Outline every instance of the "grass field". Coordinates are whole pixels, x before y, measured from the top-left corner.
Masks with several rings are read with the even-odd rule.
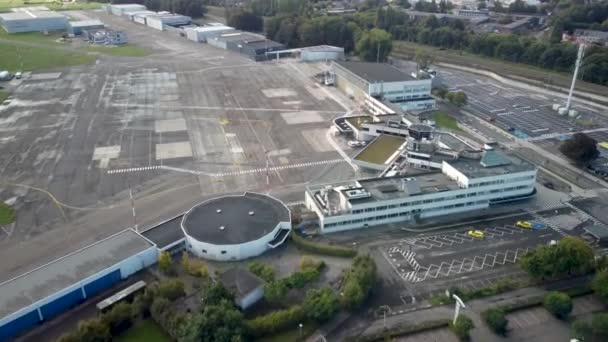
[[[444,112],[438,112],[433,114],[433,118],[435,121],[437,126],[443,128],[452,130],[459,131],[461,130],[458,125],[457,121],[453,117],[448,114]]]
[[[22,0],[0,0],[0,12],[8,12],[11,8],[29,6],[44,6],[52,10],[75,10],[94,9],[101,8],[101,3],[92,2],[88,2],[64,3],[62,1],[40,0],[36,0],[28,1],[27,4]]]
[[[90,46],[82,47],[82,51],[83,50],[91,52],[96,52],[109,55],[119,56],[134,57],[139,57],[146,56],[150,53],[147,50],[141,47],[133,45],[122,45],[120,46]]]
[[[288,341],[291,342],[304,341],[306,338],[314,333],[318,327],[317,323],[311,322],[304,322],[302,330],[302,336],[300,339],[300,332],[298,327],[275,335],[262,338],[255,340],[255,342],[284,342]]]
[[[157,324],[150,320],[147,320],[137,324],[122,334],[117,338],[113,339],[113,341],[122,342],[170,342],[170,339]]]
[[[14,222],[15,218],[15,213],[13,209],[9,206],[3,202],[0,201],[0,225],[5,225]]]
[[[26,42],[46,44],[53,45],[60,45],[65,43],[55,41],[58,39],[62,37],[63,32],[52,32],[47,35],[45,35],[40,32],[33,32],[21,33],[9,34],[1,28],[0,30],[0,39],[15,41],[21,41]]]
[[[89,64],[95,62],[96,56],[82,53],[63,51],[57,49],[36,47],[22,46],[8,42],[0,42],[0,70],[8,70],[12,72],[20,70],[25,71],[29,71],[48,68],[72,66],[76,65]]]
[[[9,95],[10,94],[5,91],[0,90],[0,104],[2,104],[8,97]]]
[[[419,49],[426,51],[434,58],[435,62],[447,63],[465,66],[494,72],[514,79],[531,80],[544,87],[557,86],[564,88],[569,88],[571,80],[571,74],[558,72],[523,64],[512,63],[492,58],[478,56],[459,50],[440,49],[435,47],[402,41],[394,41],[393,46],[392,57],[404,59],[413,59],[416,50]],[[579,80],[576,85],[577,90],[603,95],[608,92],[608,88]]]

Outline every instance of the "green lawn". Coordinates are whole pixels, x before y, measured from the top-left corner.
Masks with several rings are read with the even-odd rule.
[[[157,324],[151,320],[147,320],[137,324],[113,340],[113,341],[122,342],[170,342],[171,340]]]
[[[91,52],[96,52],[104,54],[117,56],[136,57],[146,56],[149,54],[148,50],[138,46],[132,45],[122,45],[118,46],[87,46],[82,48],[83,50]]]
[[[304,322],[302,330],[302,339],[299,338],[300,336],[299,328],[297,327],[291,330],[289,330],[270,336],[262,338],[255,340],[255,342],[287,342],[285,341],[293,342],[302,341],[315,332],[318,327],[318,324],[311,322]]]
[[[393,155],[398,148],[404,144],[405,140],[400,137],[391,136],[387,135],[381,135],[374,140],[362,151],[354,159],[375,164],[382,164]]]
[[[71,66],[76,65],[89,64],[95,62],[96,56],[82,53],[63,51],[56,49],[36,47],[22,46],[8,42],[0,42],[0,70],[8,70],[13,72],[18,70],[27,71],[49,68]],[[21,60],[23,63],[23,67],[21,67]]]
[[[61,1],[45,0],[36,0],[30,1],[26,4],[23,0],[0,0],[0,12],[8,12],[11,8],[29,6],[44,6],[52,10],[75,10],[96,9],[101,8],[101,3],[90,2],[62,3]]]
[[[46,35],[40,32],[34,32],[18,33],[10,34],[0,28],[0,39],[19,41],[54,45],[65,44],[56,40],[61,38],[64,32],[51,32]]]
[[[0,90],[0,104],[2,104],[8,97],[9,95],[10,94],[5,91]]]
[[[13,209],[9,206],[3,202],[0,201],[0,225],[3,225],[8,224],[14,222],[15,218],[15,213]]]
[[[436,112],[438,113],[434,113],[433,118],[435,121],[437,126],[441,128],[449,129],[451,130],[460,131],[461,130],[458,125],[457,121],[453,117],[448,114],[444,112]]]

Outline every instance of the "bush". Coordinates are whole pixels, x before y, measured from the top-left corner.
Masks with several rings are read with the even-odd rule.
[[[593,314],[591,322],[584,320],[579,320],[575,321],[572,325],[572,336],[586,342],[603,342],[608,340],[608,314],[606,313]]]
[[[57,340],[60,342],[85,342],[89,341],[100,342],[110,342],[112,338],[109,327],[100,320],[96,318],[97,319],[93,319],[80,322],[76,331],[64,335]]]
[[[275,278],[275,270],[269,265],[257,261],[250,263],[248,268],[250,272],[251,272],[268,283],[272,282]]]
[[[256,337],[270,335],[286,329],[293,328],[306,319],[306,313],[302,306],[298,305],[295,305],[287,309],[275,311],[263,316],[258,317],[254,319],[246,321],[247,330],[248,330],[251,336]]]
[[[274,281],[266,284],[264,288],[264,298],[268,301],[272,303],[279,303],[283,301],[286,297],[289,291],[289,287],[287,282],[282,280]]]
[[[571,298],[567,294],[560,292],[555,291],[547,294],[544,299],[543,304],[546,309],[559,319],[566,319],[572,310],[573,304]]]
[[[408,324],[404,324],[396,326],[385,331],[375,333],[375,334],[359,336],[351,336],[345,340],[351,342],[367,342],[384,341],[388,338],[403,336],[446,327],[449,327],[449,320],[442,320],[428,321],[412,325]]]
[[[593,280],[591,286],[593,290],[601,299],[605,304],[608,304],[608,270],[602,270],[595,275]]]
[[[182,254],[181,266],[185,272],[195,277],[205,278],[209,277],[209,273],[207,265],[201,260],[197,258],[193,259],[190,259],[188,252],[184,251]]]
[[[470,337],[470,331],[474,326],[473,321],[468,317],[464,315],[459,315],[457,319],[455,324],[450,324],[450,328],[456,335],[461,341],[468,341]]]
[[[172,259],[170,255],[167,251],[163,251],[159,256],[158,264],[160,271],[167,275],[173,276],[176,272],[173,266]]]
[[[498,334],[505,335],[507,331],[508,320],[506,318],[506,313],[504,309],[500,307],[492,308],[486,310],[482,312],[482,316],[485,321],[492,330]]]
[[[372,289],[376,282],[376,265],[373,259],[368,255],[363,256],[357,256],[354,260],[351,268],[345,271],[344,279],[341,290],[341,292],[345,295],[341,296],[342,304],[346,309],[352,310],[361,306],[366,298],[370,295]]]
[[[331,288],[324,288],[320,289],[312,289],[307,291],[306,298],[304,304],[304,308],[309,318],[318,322],[324,322],[331,318],[336,313],[339,304],[336,295]]]
[[[101,316],[101,320],[104,324],[108,326],[112,335],[115,336],[124,331],[128,329],[132,324],[134,316],[134,312],[132,305],[124,302],[122,302],[115,305],[110,311],[106,313]]]
[[[334,246],[326,244],[317,243],[309,241],[295,233],[291,234],[291,238],[294,243],[298,249],[312,253],[331,256],[342,257],[346,257],[351,258],[357,256],[357,251],[351,248],[347,248],[338,246]]]
[[[181,297],[185,296],[184,283],[179,280],[166,280],[160,282],[157,287],[157,295],[164,298],[168,299],[169,301],[173,301]]]
[[[152,319],[167,333],[174,339],[178,340],[183,335],[185,326],[189,320],[187,315],[176,311],[171,302],[166,298],[158,297],[153,300],[150,311]]]

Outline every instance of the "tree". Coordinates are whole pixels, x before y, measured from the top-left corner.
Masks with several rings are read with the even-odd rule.
[[[392,49],[392,38],[390,34],[383,30],[375,28],[362,34],[356,45],[356,51],[358,56],[365,61],[385,62]]]
[[[132,323],[134,317],[134,313],[131,305],[125,302],[122,302],[117,304],[108,312],[102,315],[101,319],[103,323],[108,326],[112,335],[117,335],[130,327]]]
[[[181,265],[184,270],[189,274],[196,277],[207,278],[209,277],[209,271],[207,265],[202,260],[198,259],[190,259],[188,252],[184,251],[182,254]]]
[[[158,263],[160,271],[167,275],[174,275],[175,273],[172,262],[172,259],[170,255],[167,251],[164,251],[160,253]]]
[[[342,306],[348,310],[352,310],[361,305],[365,298],[365,294],[358,283],[353,281],[349,281],[349,282],[345,284],[342,290],[341,294],[341,298]]]
[[[233,12],[228,12],[227,19],[227,24],[238,29],[248,31],[257,32],[261,32],[264,27],[264,23],[263,18],[259,16],[247,11],[238,10]]]
[[[537,247],[523,256],[520,262],[522,268],[528,272],[532,277],[541,279],[550,278],[558,278],[566,276],[585,274],[593,269],[594,265],[594,254],[592,249],[581,239],[576,237],[568,236],[558,242],[557,245],[551,246],[544,245]]]
[[[478,4],[477,9],[480,10],[486,9],[487,7],[486,1],[480,1]]]
[[[411,3],[407,0],[400,0],[399,2],[400,6],[404,8],[405,9],[409,9],[411,7]]]
[[[327,320],[332,317],[334,313],[338,310],[338,300],[335,294],[331,288],[324,288],[320,289],[312,289],[308,290],[306,296],[304,304],[304,308],[309,318],[318,322],[322,322]]]
[[[468,99],[466,93],[462,92],[464,91],[461,91],[457,92],[449,92],[446,96],[449,102],[450,102],[460,107],[465,105],[466,104]]]
[[[186,341],[215,342],[227,342],[244,341],[245,331],[244,319],[242,313],[236,309],[230,301],[224,299],[219,302],[211,305],[204,305],[202,313],[195,315],[186,323],[185,330]]]
[[[111,341],[112,338],[109,327],[100,320],[98,319],[92,319],[80,323],[77,332],[78,340],[84,342],[100,342]]]
[[[474,326],[473,321],[467,316],[461,314],[458,317],[455,324],[450,323],[450,328],[456,335],[461,341],[469,341],[470,331]]]
[[[185,296],[184,282],[176,279],[174,280],[166,280],[159,283],[156,289],[157,296],[168,299],[169,301],[173,301],[181,297]]]
[[[268,283],[274,281],[275,277],[275,271],[271,265],[266,264],[256,261],[251,263],[250,263],[248,267],[249,271],[256,275]]]
[[[508,321],[506,318],[506,313],[504,309],[499,307],[494,307],[496,308],[491,308],[483,312],[482,316],[490,328],[495,332],[500,335],[505,335],[507,331]]]
[[[604,270],[600,271],[595,275],[591,286],[595,293],[595,294],[599,296],[604,303],[608,304],[608,270]]]
[[[217,282],[207,281],[201,289],[203,305],[217,305],[225,300],[230,302],[234,302],[234,294],[230,290],[223,286],[222,282]]]
[[[602,342],[608,340],[608,313],[601,313],[593,315],[591,322],[583,320],[579,320],[575,321],[572,325],[572,333],[573,337],[586,342]]]
[[[561,144],[559,148],[560,152],[564,154],[568,158],[579,165],[585,165],[597,158],[599,156],[599,152],[597,148],[597,141],[590,137],[584,133],[576,133]]]
[[[420,49],[416,49],[415,54],[415,61],[417,64],[418,70],[428,70],[428,69],[433,62],[433,58],[426,50]]]
[[[560,292],[554,291],[547,294],[544,299],[543,304],[546,309],[555,316],[560,319],[566,319],[572,310],[573,304],[571,298],[567,294]]]
[[[289,288],[286,282],[282,280],[277,281],[273,281],[266,284],[264,288],[264,296],[267,301],[274,303],[279,303],[283,301],[289,292]]]

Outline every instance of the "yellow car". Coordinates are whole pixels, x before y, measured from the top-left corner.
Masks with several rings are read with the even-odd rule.
[[[479,239],[483,239],[485,236],[484,232],[479,230],[469,230],[468,232],[467,230],[467,235],[471,237]]]
[[[525,229],[530,229],[532,228],[532,224],[530,222],[526,221],[517,221],[516,226]]]

